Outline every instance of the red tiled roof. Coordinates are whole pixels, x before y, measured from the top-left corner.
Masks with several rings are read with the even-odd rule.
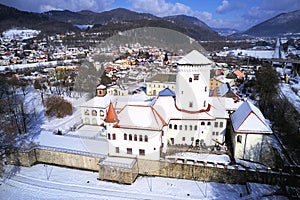
[[[110,103],[107,113],[107,115],[104,121],[108,123],[115,123],[119,121],[115,110],[112,103]]]

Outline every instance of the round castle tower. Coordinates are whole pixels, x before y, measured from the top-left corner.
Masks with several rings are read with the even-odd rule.
[[[195,50],[193,50],[177,62],[176,90],[176,107],[180,110],[191,112],[198,112],[202,110],[206,110],[208,107],[209,87],[210,71],[213,62],[211,61],[199,52]]]

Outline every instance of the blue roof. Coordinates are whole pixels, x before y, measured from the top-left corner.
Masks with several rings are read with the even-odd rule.
[[[165,89],[159,92],[158,96],[171,96],[175,97],[175,95],[176,97],[175,92],[168,88],[165,88]]]

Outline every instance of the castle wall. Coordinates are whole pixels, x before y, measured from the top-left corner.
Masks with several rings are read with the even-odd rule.
[[[119,166],[98,165],[99,161],[105,158],[99,158],[89,155],[77,155],[69,152],[59,152],[52,150],[34,148],[30,150],[22,152],[15,152],[7,156],[7,160],[9,164],[15,164],[29,167],[37,163],[44,163],[95,171],[99,171],[99,179],[113,181],[120,183],[130,184],[133,183],[138,175],[145,176],[156,176],[174,178],[178,178],[201,181],[209,181],[236,184],[244,184],[247,182],[252,182],[268,184],[300,185],[300,176],[288,170],[284,172],[281,170],[277,172],[271,171],[271,169],[253,169],[243,168],[240,166],[230,166],[219,163],[203,162],[199,161],[182,159],[172,160],[166,160],[156,161],[152,160],[137,159],[135,163],[131,168]]]

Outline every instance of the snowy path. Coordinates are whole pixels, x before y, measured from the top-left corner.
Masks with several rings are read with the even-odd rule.
[[[168,195],[151,193],[145,193],[115,189],[100,187],[95,187],[80,185],[64,183],[43,180],[26,176],[20,174],[16,174],[8,180],[7,179],[5,183],[17,188],[23,188],[23,190],[32,190],[38,193],[34,195],[42,196],[46,189],[48,194],[51,193],[57,193],[57,192],[66,194],[70,193],[76,196],[78,194],[83,195],[83,193],[85,197],[92,195],[94,199],[95,198],[106,199],[190,199],[192,198],[177,197]],[[12,198],[6,197],[7,200],[11,199],[15,199],[14,195]],[[52,197],[49,194],[48,197]]]
[[[268,185],[256,184],[251,195],[247,195],[245,185],[233,184],[225,184],[210,182],[193,181],[189,180],[154,177],[140,177],[131,185],[125,185],[97,180],[98,173],[71,169],[48,165],[41,164],[30,167],[32,168],[10,166],[12,171],[17,171],[17,174],[11,176],[0,183],[0,199],[12,200],[17,199],[22,199],[26,200],[33,199],[62,199],[66,200],[92,199],[169,199],[221,199],[223,200],[240,199],[240,192],[245,199],[249,198],[258,199],[263,196],[272,194],[276,191],[276,187]],[[283,197],[277,199],[287,199]],[[269,198],[273,199],[274,197]]]

